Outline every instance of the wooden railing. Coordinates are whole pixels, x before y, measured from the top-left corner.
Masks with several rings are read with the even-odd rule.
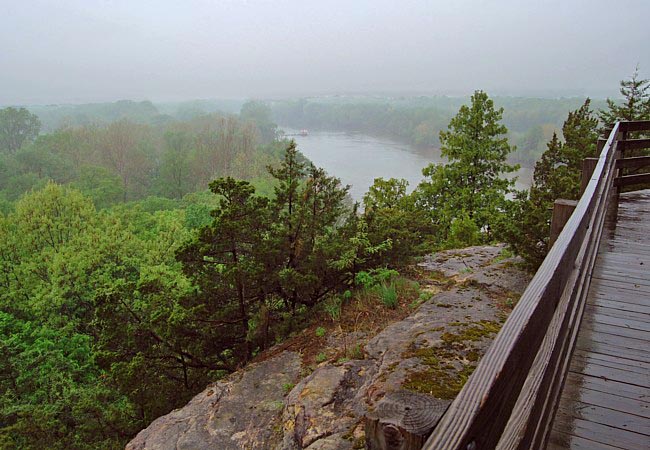
[[[615,211],[621,186],[650,181],[648,174],[636,175],[622,175],[624,168],[638,168],[650,164],[650,157],[619,159],[626,150],[650,147],[650,139],[627,139],[628,133],[650,130],[650,121],[638,122],[620,122],[615,124],[607,140],[600,144],[602,150],[588,181],[573,213],[515,308],[467,383],[442,417],[423,448],[431,450],[535,449],[544,448],[577,335],[593,268],[604,225],[609,212]]]

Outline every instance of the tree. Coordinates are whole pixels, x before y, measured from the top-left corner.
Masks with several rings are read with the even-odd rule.
[[[124,201],[146,182],[147,176],[152,164],[148,137],[149,129],[145,126],[135,124],[124,120],[110,124],[104,129],[100,131],[99,136],[98,150],[105,165],[119,176],[122,181],[122,187],[124,194]]]
[[[173,198],[181,198],[192,189],[194,180],[190,171],[190,152],[192,145],[192,140],[190,136],[183,131],[167,131],[164,136],[165,148],[161,157],[161,161],[159,169],[159,182],[161,191],[165,194]]]
[[[441,153],[450,160],[446,165],[430,165],[422,171],[428,179],[418,186],[419,204],[428,209],[439,230],[441,239],[447,239],[452,222],[456,219],[465,216],[484,232],[487,239],[491,239],[494,231],[507,207],[506,195],[513,190],[514,180],[502,179],[501,174],[514,172],[518,167],[507,163],[508,154],[515,149],[509,145],[506,136],[507,128],[500,123],[503,113],[503,108],[495,109],[492,101],[483,91],[477,91],[471,96],[471,106],[463,105],[456,116],[450,121],[448,131],[440,131]]]
[[[272,120],[272,111],[269,105],[263,102],[251,100],[243,104],[240,113],[240,118],[245,121],[251,121],[255,123],[260,132],[263,141],[267,142],[271,141],[275,138],[277,126]]]
[[[0,110],[0,151],[13,155],[20,149],[25,142],[33,141],[39,133],[41,125],[40,121],[36,115],[29,113],[28,109],[22,108],[17,109],[9,107]]]
[[[388,241],[392,244],[382,252],[370,257],[371,265],[380,266],[402,267],[411,262],[413,256],[424,254],[429,248],[429,244],[433,239],[435,229],[426,211],[416,205],[416,196],[407,194],[408,182],[403,179],[389,179],[377,178],[364,196],[364,217],[367,227],[369,241],[376,246]]]
[[[340,287],[342,282],[342,272],[332,267],[329,263],[337,257],[344,239],[339,229],[347,208],[344,202],[349,186],[341,187],[339,179],[328,176],[324,170],[306,164],[293,141],[286,150],[284,160],[278,168],[269,168],[270,173],[277,181],[274,199],[271,204],[277,225],[274,232],[281,268],[278,274],[278,294],[290,307],[293,312],[299,304],[313,306],[327,293]]]
[[[590,101],[588,97],[580,108],[569,113],[562,127],[564,143],[555,134],[547,145],[547,149],[535,166],[533,182],[528,195],[519,194],[513,226],[507,231],[508,240],[516,252],[524,257],[529,268],[536,269],[547,255],[551,215],[554,201],[559,198],[570,199],[578,199],[580,195],[580,186],[582,163],[584,158],[596,156],[598,131],[598,121],[590,107]]]
[[[623,104],[618,104],[614,101],[608,98],[607,103],[608,109],[600,111],[598,115],[601,121],[607,125],[612,125],[617,121],[623,120],[627,121],[642,120],[646,120],[650,119],[650,80],[646,79],[639,79],[638,64],[630,79],[620,81],[620,92],[624,99]]]
[[[247,361],[253,352],[248,337],[249,321],[265,298],[264,257],[260,256],[264,251],[269,230],[268,199],[256,196],[250,183],[228,177],[218,179],[210,183],[210,190],[221,198],[219,205],[212,213],[214,220],[209,226],[202,228],[197,239],[181,249],[177,256],[184,265],[184,271],[193,278],[201,289],[198,299],[201,313],[209,326],[206,332],[210,335],[216,333],[213,339],[213,351],[215,355],[223,355],[224,363],[234,366],[242,361]],[[232,357],[225,356],[232,351]],[[205,324],[199,328],[205,330]]]

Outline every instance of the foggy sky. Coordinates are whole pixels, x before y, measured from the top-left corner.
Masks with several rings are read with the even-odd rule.
[[[549,1],[325,0],[0,0],[0,104],[32,104],[105,101],[124,99],[162,101],[201,98],[271,97],[356,92],[466,94],[476,89],[509,95],[553,91],[597,96],[602,93],[616,95],[619,80],[629,76],[638,62],[642,77],[650,78],[650,0],[553,0]]]

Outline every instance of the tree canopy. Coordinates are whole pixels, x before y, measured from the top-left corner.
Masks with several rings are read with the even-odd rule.
[[[607,98],[607,109],[599,111],[598,117],[605,125],[612,125],[614,122],[622,120],[629,121],[650,119],[650,79],[640,79],[637,66],[629,80],[620,80],[620,92],[623,97],[622,103]]]
[[[25,108],[17,108],[9,107],[0,110],[0,152],[4,152],[13,155],[22,147],[24,143],[32,141],[38,136],[41,125],[40,121],[36,115],[32,114]]]
[[[451,120],[447,131],[441,131],[440,136],[442,155],[448,158],[449,162],[444,165],[431,164],[422,171],[426,178],[419,186],[419,205],[430,211],[434,222],[442,239],[449,238],[454,221],[464,221],[472,224],[483,233],[484,240],[490,240],[498,229],[509,207],[509,202],[506,196],[513,191],[514,180],[503,177],[504,174],[514,172],[518,167],[507,162],[507,157],[513,150],[506,137],[507,129],[500,121],[503,114],[503,108],[495,109],[493,101],[483,91],[476,91],[471,98],[471,104],[462,106],[456,116]]]
[[[533,182],[528,195],[520,194],[516,218],[508,234],[508,240],[518,254],[523,255],[530,269],[535,269],[540,265],[547,253],[553,204],[556,199],[578,199],[580,195],[580,183],[583,158],[597,156],[598,121],[590,107],[590,99],[586,99],[583,105],[577,110],[570,112],[562,128],[563,142],[554,134],[544,153],[535,166]]]

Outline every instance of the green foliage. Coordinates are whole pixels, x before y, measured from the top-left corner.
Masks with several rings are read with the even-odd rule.
[[[418,186],[418,205],[428,210],[437,230],[439,241],[445,241],[451,238],[451,228],[453,223],[458,220],[456,228],[458,232],[472,223],[481,231],[481,241],[489,241],[501,235],[500,226],[510,208],[506,195],[513,191],[514,180],[502,179],[501,174],[514,172],[518,168],[507,163],[508,154],[513,150],[506,138],[507,128],[500,123],[504,109],[495,109],[492,101],[483,91],[476,91],[472,97],[470,106],[463,105],[457,114],[450,122],[448,131],[442,131],[440,135],[442,154],[450,160],[446,165],[431,165],[424,169],[423,174],[428,178]],[[459,237],[474,239],[472,234],[465,236],[463,231]]]
[[[394,284],[390,283],[382,283],[373,288],[378,292],[380,300],[383,305],[391,309],[396,309],[398,302],[398,296],[396,288]]]
[[[326,333],[326,329],[323,327],[317,327],[315,331],[315,335],[318,337],[324,337]]]
[[[16,109],[16,108],[9,107],[0,110],[0,153],[7,153],[11,155],[15,154],[20,150],[24,143],[29,142],[36,138],[40,130],[41,125],[40,121],[36,115],[30,113],[27,109],[23,108]]]
[[[356,274],[354,279],[355,285],[363,287],[365,289],[369,289],[380,284],[388,282],[395,277],[399,276],[399,274],[396,270],[384,268],[378,268],[365,271],[361,271]]]
[[[575,111],[570,112],[562,128],[564,139],[563,143],[555,134],[548,144],[547,149],[535,166],[533,182],[528,195],[519,192],[514,213],[515,219],[506,232],[507,240],[516,253],[524,257],[527,265],[532,271],[539,266],[548,252],[548,240],[550,233],[550,223],[553,203],[557,198],[572,199],[579,199],[582,162],[583,158],[596,156],[596,145],[598,134],[598,122],[590,108],[590,102],[588,98],[581,107]]]
[[[340,319],[341,313],[342,302],[342,298],[338,296],[330,296],[327,300],[323,302],[323,308],[333,321],[337,321]]]
[[[260,137],[255,115],[243,119],[215,114],[202,115],[185,122],[166,120],[153,126],[146,121],[132,120],[138,114],[117,114],[115,121],[98,121],[99,126],[87,124],[60,128],[38,137],[37,118],[25,110],[7,109],[0,111],[0,192],[13,201],[32,188],[38,189],[51,180],[61,184],[71,184],[93,199],[97,207],[104,208],[129,200],[137,200],[153,195],[178,199],[198,189],[205,189],[209,181],[218,176],[234,176],[255,179],[260,186],[268,185],[270,178],[264,167],[281,159],[280,142]]]
[[[123,446],[124,440],[158,416],[181,404],[207,382],[209,369],[193,354],[195,343],[181,330],[187,311],[177,302],[193,290],[174,259],[176,248],[189,237],[176,211],[149,213],[132,211],[130,216],[141,215],[147,229],[137,233],[122,222],[119,212],[97,213],[90,200],[75,190],[50,183],[44,188],[24,196],[8,216],[0,219],[0,346],[5,356],[0,364],[4,394],[0,399],[0,440],[24,448],[115,448]],[[160,396],[159,389],[167,390],[168,394]]]
[[[414,256],[422,255],[429,251],[431,243],[435,234],[435,229],[426,211],[416,205],[416,195],[406,193],[408,182],[404,180],[377,178],[364,197],[364,219],[368,226],[368,239],[372,244],[379,245],[384,242],[391,241],[391,246],[380,253],[377,258],[370,258],[373,265],[385,264],[394,267],[402,267],[408,265]]]
[[[240,113],[241,120],[246,120],[254,122],[257,126],[264,140],[269,141],[273,140],[275,137],[277,125],[271,121],[272,112],[270,106],[264,102],[256,101],[247,101],[242,107]]]
[[[476,245],[481,243],[481,233],[479,228],[473,220],[466,214],[464,214],[459,217],[454,218],[450,226],[449,236],[445,244],[446,247],[451,248],[461,248]]]
[[[620,81],[620,92],[624,99],[623,103],[619,103],[607,98],[607,109],[599,111],[599,117],[602,122],[607,125],[612,125],[617,121],[623,120],[627,121],[642,120],[650,120],[650,80],[639,78],[638,65],[629,80],[624,80]]]

